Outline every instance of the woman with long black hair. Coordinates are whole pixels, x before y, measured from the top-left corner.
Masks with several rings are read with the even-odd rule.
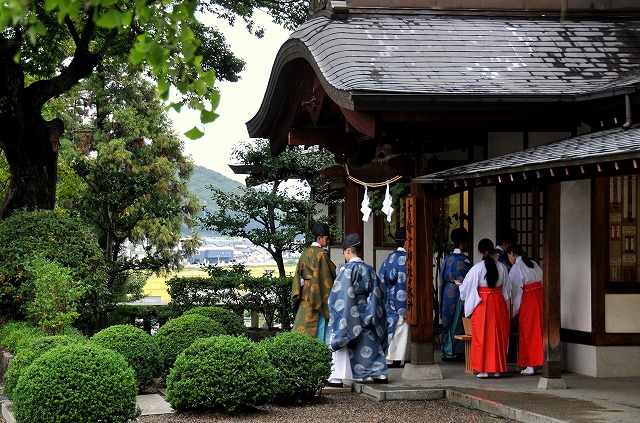
[[[510,317],[507,305],[511,297],[511,284],[506,267],[501,263],[497,262],[493,256],[494,246],[490,239],[484,238],[478,244],[478,251],[482,260],[471,268],[465,277],[460,288],[461,299],[464,303],[465,316],[471,317],[472,327],[471,366],[479,378],[487,378],[490,374],[495,377],[499,377],[501,372],[507,372],[507,347],[509,339],[510,325]]]
[[[509,275],[513,284],[512,301],[512,317],[518,316],[519,337],[518,350],[518,366],[522,368],[521,374],[529,376],[535,374],[535,367],[543,364],[542,314],[543,308],[542,281],[542,270],[538,264],[528,258],[521,246],[517,244],[512,244],[507,248],[506,253],[512,265]]]

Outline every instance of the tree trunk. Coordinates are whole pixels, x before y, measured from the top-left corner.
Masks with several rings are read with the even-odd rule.
[[[286,273],[282,253],[282,251],[279,251],[277,255],[274,258],[276,262],[278,270],[279,276],[280,277],[286,277]]]
[[[14,139],[3,143],[4,151],[10,170],[10,182],[7,194],[4,200],[1,218],[6,218],[16,210],[24,208],[29,210],[40,209],[53,209],[55,202],[57,175],[58,145],[64,129],[64,123],[59,119],[48,122],[41,118],[39,111],[32,111],[27,115],[23,115],[23,122],[17,123],[17,127],[22,127],[22,131],[13,133]]]

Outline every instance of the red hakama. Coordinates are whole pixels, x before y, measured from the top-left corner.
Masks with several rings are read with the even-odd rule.
[[[530,284],[524,285],[521,304],[519,314],[519,334],[518,365],[521,367],[533,367],[542,365],[544,360],[543,353],[542,335],[543,301],[542,282],[535,282]]]
[[[494,373],[499,372],[507,372],[507,347],[509,339],[510,323],[509,312],[502,293],[502,285],[494,288],[484,287],[478,287],[478,293],[482,301],[476,306],[471,317],[472,325],[472,334],[471,363],[473,370],[480,372]]]

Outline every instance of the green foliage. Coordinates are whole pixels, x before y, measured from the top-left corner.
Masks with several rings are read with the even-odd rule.
[[[248,293],[241,299],[245,309],[257,311],[262,314],[269,329],[271,329],[276,321],[279,321],[284,329],[289,328],[293,322],[294,316],[290,304],[290,298],[292,279],[291,277],[273,277],[268,274],[258,278],[249,277],[244,279],[243,287]]]
[[[120,353],[88,342],[55,348],[45,353],[24,370],[13,392],[14,414],[17,421],[34,423],[63,422],[85,423],[106,422],[126,422],[136,419],[140,412],[137,406],[137,391],[134,373]]]
[[[25,263],[25,270],[32,281],[33,287],[33,300],[27,304],[27,316],[39,326],[42,331],[51,334],[56,334],[61,332],[78,318],[80,314],[77,310],[78,301],[83,297],[87,288],[73,278],[71,269],[62,266],[37,254],[34,258]]]
[[[173,366],[177,356],[197,339],[202,338],[206,338],[217,335],[225,334],[224,327],[220,324],[205,316],[194,314],[177,317],[169,321],[160,327],[155,337],[162,354],[164,361],[164,369],[167,371]]]
[[[0,318],[20,318],[24,311],[23,307],[34,298],[34,281],[25,269],[25,263],[37,254],[68,269],[76,287],[83,287],[85,293],[82,297],[78,310],[82,324],[89,326],[93,321],[95,312],[106,304],[104,262],[102,252],[92,231],[84,225],[82,221],[70,213],[61,211],[40,210],[36,211],[17,211],[7,218],[0,221],[0,295]]]
[[[279,390],[276,396],[278,402],[282,404],[301,403],[306,402],[318,394],[331,374],[332,354],[325,344],[319,340],[305,335],[292,332],[282,332],[273,337],[263,339],[260,343],[266,351],[278,372],[278,381],[277,386]]]
[[[200,245],[196,235],[186,243],[182,236],[182,228],[191,229],[195,224],[195,217],[201,208],[197,199],[188,191],[187,184],[193,170],[193,163],[184,153],[183,143],[173,130],[164,105],[156,96],[155,88],[138,72],[116,65],[101,67],[99,71],[80,85],[68,99],[69,107],[65,116],[66,126],[72,128],[61,152],[62,159],[82,182],[77,194],[58,205],[75,209],[88,222],[94,224],[106,260],[109,264],[109,291],[121,300],[128,294],[139,292],[139,285],[135,284],[134,276],[147,271],[159,272],[179,268],[182,259]],[[145,257],[129,256],[123,246],[128,241],[145,249]]]
[[[134,371],[137,385],[140,392],[152,384],[154,378],[160,375],[162,368],[162,362],[160,349],[155,338],[153,338],[146,332],[131,325],[115,325],[104,329],[97,333],[91,338],[92,342],[107,348],[117,351],[123,356]]]
[[[280,277],[286,276],[284,268],[282,253],[286,251],[297,251],[301,248],[295,237],[305,234],[315,217],[317,200],[329,185],[319,177],[320,171],[324,166],[334,163],[332,155],[324,150],[291,148],[281,153],[276,157],[272,157],[268,141],[263,139],[239,145],[232,153],[231,159],[250,168],[247,185],[240,194],[232,194],[211,186],[212,199],[219,209],[217,213],[206,213],[202,221],[203,227],[229,236],[242,237],[265,249],[277,263]],[[301,180],[302,184],[292,185],[284,184],[291,179]],[[323,202],[328,203],[327,196],[323,196]]]
[[[277,375],[267,353],[261,346],[244,337],[237,337],[222,335],[196,341],[179,356],[167,379],[167,400],[176,411],[204,407],[222,410],[232,414],[245,406],[258,405],[273,400],[276,390]]]
[[[207,307],[223,305],[237,313],[247,310],[257,311],[262,314],[269,328],[278,320],[285,328],[289,327],[294,317],[291,311],[290,302],[291,277],[273,277],[267,274],[260,277],[251,277],[248,270],[240,263],[236,263],[229,269],[216,266],[210,266],[206,269],[210,277],[174,277],[167,282],[168,292],[172,299],[170,307],[178,313],[182,313],[195,307]]]
[[[33,338],[46,336],[40,329],[29,322],[23,321],[10,321],[2,324],[0,328],[0,346],[16,354],[21,350],[23,346]]]
[[[243,310],[241,303],[241,293],[243,278],[249,275],[249,272],[242,263],[236,263],[229,268],[216,266],[207,266],[207,272],[210,278],[196,277],[174,277],[167,281],[168,293],[171,298],[170,306],[178,314],[197,306],[216,306],[222,304],[227,308],[237,311]]]
[[[255,8],[271,13],[275,22],[291,26],[302,22],[306,16],[306,2],[302,0],[292,2],[199,0],[185,2],[173,0],[128,1],[62,0],[32,1],[11,0],[0,4],[1,43],[3,47],[2,68],[13,70],[6,73],[5,85],[15,89],[5,91],[3,101],[8,104],[23,104],[29,107],[0,109],[0,119],[12,123],[0,136],[0,142],[10,162],[12,175],[2,215],[7,216],[19,209],[53,208],[56,194],[57,136],[63,133],[64,126],[59,118],[48,120],[41,114],[47,103],[67,92],[98,69],[115,64],[127,64],[128,68],[144,74],[141,78],[155,81],[160,98],[164,101],[176,100],[169,105],[178,111],[184,106],[199,112],[202,125],[211,122],[217,117],[215,111],[221,97],[214,85],[217,71],[220,79],[235,80],[245,64],[231,53],[222,34],[214,28],[207,27],[198,21],[199,17],[217,17],[227,19],[232,25],[237,17],[244,20],[249,31],[260,37],[264,30],[255,27],[252,17]],[[191,138],[203,135],[202,129],[195,127],[185,134]]]
[[[63,335],[57,335],[53,336],[41,336],[29,339],[20,350],[20,352],[13,357],[6,372],[3,377],[4,385],[4,394],[11,398],[20,376],[31,363],[46,352],[57,347],[69,345],[86,341],[86,338],[82,337]]]
[[[243,318],[237,314],[224,308],[215,306],[200,306],[187,310],[183,315],[197,314],[205,316],[221,324],[224,329],[226,334],[237,336],[246,334],[246,329]]]

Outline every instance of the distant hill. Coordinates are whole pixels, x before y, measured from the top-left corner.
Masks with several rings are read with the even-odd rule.
[[[194,171],[188,185],[189,191],[199,198],[201,205],[206,206],[207,211],[211,213],[216,211],[217,207],[211,199],[211,190],[206,187],[213,186],[226,192],[241,193],[242,184],[217,172],[198,165],[194,165]],[[212,234],[208,230],[206,234]]]
[[[240,183],[217,172],[198,165],[194,165],[194,171],[188,185],[189,190],[200,199],[201,204],[205,205],[205,200],[208,207],[211,205],[211,191],[206,187],[210,185],[226,192],[232,192],[239,193],[243,184]]]

